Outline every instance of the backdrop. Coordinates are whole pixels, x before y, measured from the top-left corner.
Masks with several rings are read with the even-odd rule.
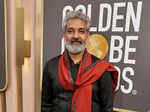
[[[149,42],[150,44],[150,37],[149,39],[150,31],[150,16],[149,12],[150,8],[150,0],[44,0],[44,26],[43,61],[43,66],[50,59],[59,54],[63,51],[62,28],[62,22],[64,17],[68,11],[75,10],[80,10],[89,16],[92,22],[92,25],[90,29],[91,34],[91,38],[90,42],[88,46],[89,51],[100,58],[103,58],[111,63],[115,65],[115,66],[119,72],[119,80],[117,88],[117,94],[115,98],[115,103],[114,107],[124,109],[130,110],[134,110],[140,112],[147,112],[150,108],[149,103],[150,105],[150,90],[149,86],[150,74],[149,70],[150,68],[150,50],[149,52],[150,47]]]

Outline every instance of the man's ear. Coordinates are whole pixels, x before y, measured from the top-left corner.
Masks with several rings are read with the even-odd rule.
[[[62,35],[65,40],[65,32],[63,32]]]
[[[87,37],[89,38],[91,35],[89,31]]]

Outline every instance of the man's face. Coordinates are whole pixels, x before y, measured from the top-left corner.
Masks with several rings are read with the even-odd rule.
[[[77,54],[84,50],[87,43],[88,35],[89,37],[89,32],[87,31],[87,27],[86,23],[83,20],[76,18],[72,19],[70,19],[67,24],[65,32],[63,34],[65,42],[65,46],[66,48],[70,53]]]

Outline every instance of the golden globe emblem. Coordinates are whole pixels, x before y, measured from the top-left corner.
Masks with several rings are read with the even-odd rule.
[[[108,51],[108,43],[104,36],[103,36],[100,34],[93,34],[89,37],[87,47],[88,52],[101,59],[102,59],[107,55]]]

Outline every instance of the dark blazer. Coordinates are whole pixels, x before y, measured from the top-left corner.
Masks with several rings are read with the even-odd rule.
[[[58,77],[58,65],[60,56],[58,56],[48,61],[44,69],[43,75],[42,92],[42,99],[41,108],[41,112],[71,112],[72,97],[73,91],[69,91],[64,89],[60,83]],[[111,72],[107,71],[105,71],[103,75],[97,81],[92,84],[92,112],[113,112],[113,96],[114,98],[113,89],[113,84],[112,79]],[[92,63],[96,62],[99,59],[94,56],[92,56]]]

